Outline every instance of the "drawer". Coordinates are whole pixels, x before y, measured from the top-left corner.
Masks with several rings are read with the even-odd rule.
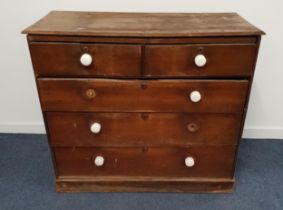
[[[109,146],[122,147],[133,146],[190,145],[236,145],[239,135],[242,115],[238,114],[205,114],[171,113],[78,113],[48,112],[46,115],[51,144],[53,146],[98,146],[102,147]]]
[[[93,76],[102,77],[110,76],[117,77],[139,77],[141,69],[141,48],[139,45],[109,44],[85,44],[49,43],[44,43],[36,42],[30,44],[30,50],[34,68],[36,75],[38,76],[77,77],[95,77]]]
[[[242,113],[246,99],[248,84],[248,80],[152,80],[148,81],[128,80],[76,79],[37,79],[41,103],[43,111],[72,111],[133,112],[196,112],[219,113]]]
[[[240,77],[251,76],[254,68],[254,65],[257,52],[257,48],[255,44],[238,44],[240,45],[232,44],[214,44],[200,45],[194,44],[196,45],[147,45],[145,48],[145,55],[144,68],[143,72],[145,77]],[[198,68],[197,64],[200,65],[205,65]]]
[[[71,176],[104,176],[102,177],[113,176],[162,177],[196,177],[231,178],[233,173],[233,167],[235,147],[223,146],[221,147],[202,147],[180,148],[101,148],[54,148],[58,177]]]

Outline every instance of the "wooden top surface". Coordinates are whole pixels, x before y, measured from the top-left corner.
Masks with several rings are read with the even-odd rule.
[[[120,36],[143,37],[181,37],[204,36],[233,36],[256,35],[262,35],[265,33],[249,23],[244,19],[235,13],[121,13],[99,12],[83,12],[61,11],[51,11],[49,14],[34,24],[23,31],[23,33],[37,35],[67,35],[90,36]]]

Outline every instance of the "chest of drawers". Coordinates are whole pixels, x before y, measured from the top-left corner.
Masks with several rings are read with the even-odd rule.
[[[234,173],[238,147],[242,132],[261,36],[263,32],[247,22],[235,13],[215,14],[172,14],[118,13],[65,12],[54,11],[25,30],[27,37],[39,95],[54,165],[57,191],[66,192],[81,191],[149,191],[162,192],[166,191],[189,192],[230,192],[234,185]]]

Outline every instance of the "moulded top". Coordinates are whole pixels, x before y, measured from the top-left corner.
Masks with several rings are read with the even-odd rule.
[[[248,22],[236,13],[136,13],[90,12],[58,11],[52,11],[34,24],[24,30],[22,33],[34,35],[50,35],[85,36],[104,36],[143,37],[191,37],[196,36],[200,37],[215,36],[241,36],[262,35],[265,33]]]

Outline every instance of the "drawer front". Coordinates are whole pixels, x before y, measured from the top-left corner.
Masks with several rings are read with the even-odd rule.
[[[190,114],[182,113],[178,114],[174,113],[71,113],[49,112],[46,116],[52,146],[112,146],[119,147],[132,146],[189,145],[237,145],[241,122],[241,114]]]
[[[215,80],[164,80],[144,81],[122,80],[108,80],[86,79],[38,79],[38,86],[40,93],[41,104],[44,111],[82,111],[141,112],[191,112],[224,113],[242,113],[246,99],[248,87],[248,81],[244,80],[239,81],[235,80],[223,80],[219,81]]]
[[[228,146],[224,147],[202,147],[180,148],[94,148],[54,148],[57,170],[59,176],[129,176],[150,177],[220,177],[232,177],[235,148]],[[187,158],[187,166],[184,164]]]
[[[149,77],[226,77],[235,76],[239,77],[252,75],[256,54],[256,46],[252,44],[230,45],[222,44],[220,45],[149,45],[145,47],[144,76]],[[205,58],[204,62],[200,57],[198,61],[196,55],[203,55]],[[205,65],[202,67],[198,67],[196,62],[201,62],[197,64]]]
[[[34,68],[37,76],[44,76],[73,77],[77,76],[82,77],[94,77],[92,76],[103,77],[109,76],[118,77],[140,77],[141,59],[141,47],[137,45],[109,44],[77,44],[55,43],[30,43],[30,50]],[[89,56],[80,57],[87,54],[91,56],[91,64],[87,63],[89,61]],[[90,66],[83,66],[87,64]]]

